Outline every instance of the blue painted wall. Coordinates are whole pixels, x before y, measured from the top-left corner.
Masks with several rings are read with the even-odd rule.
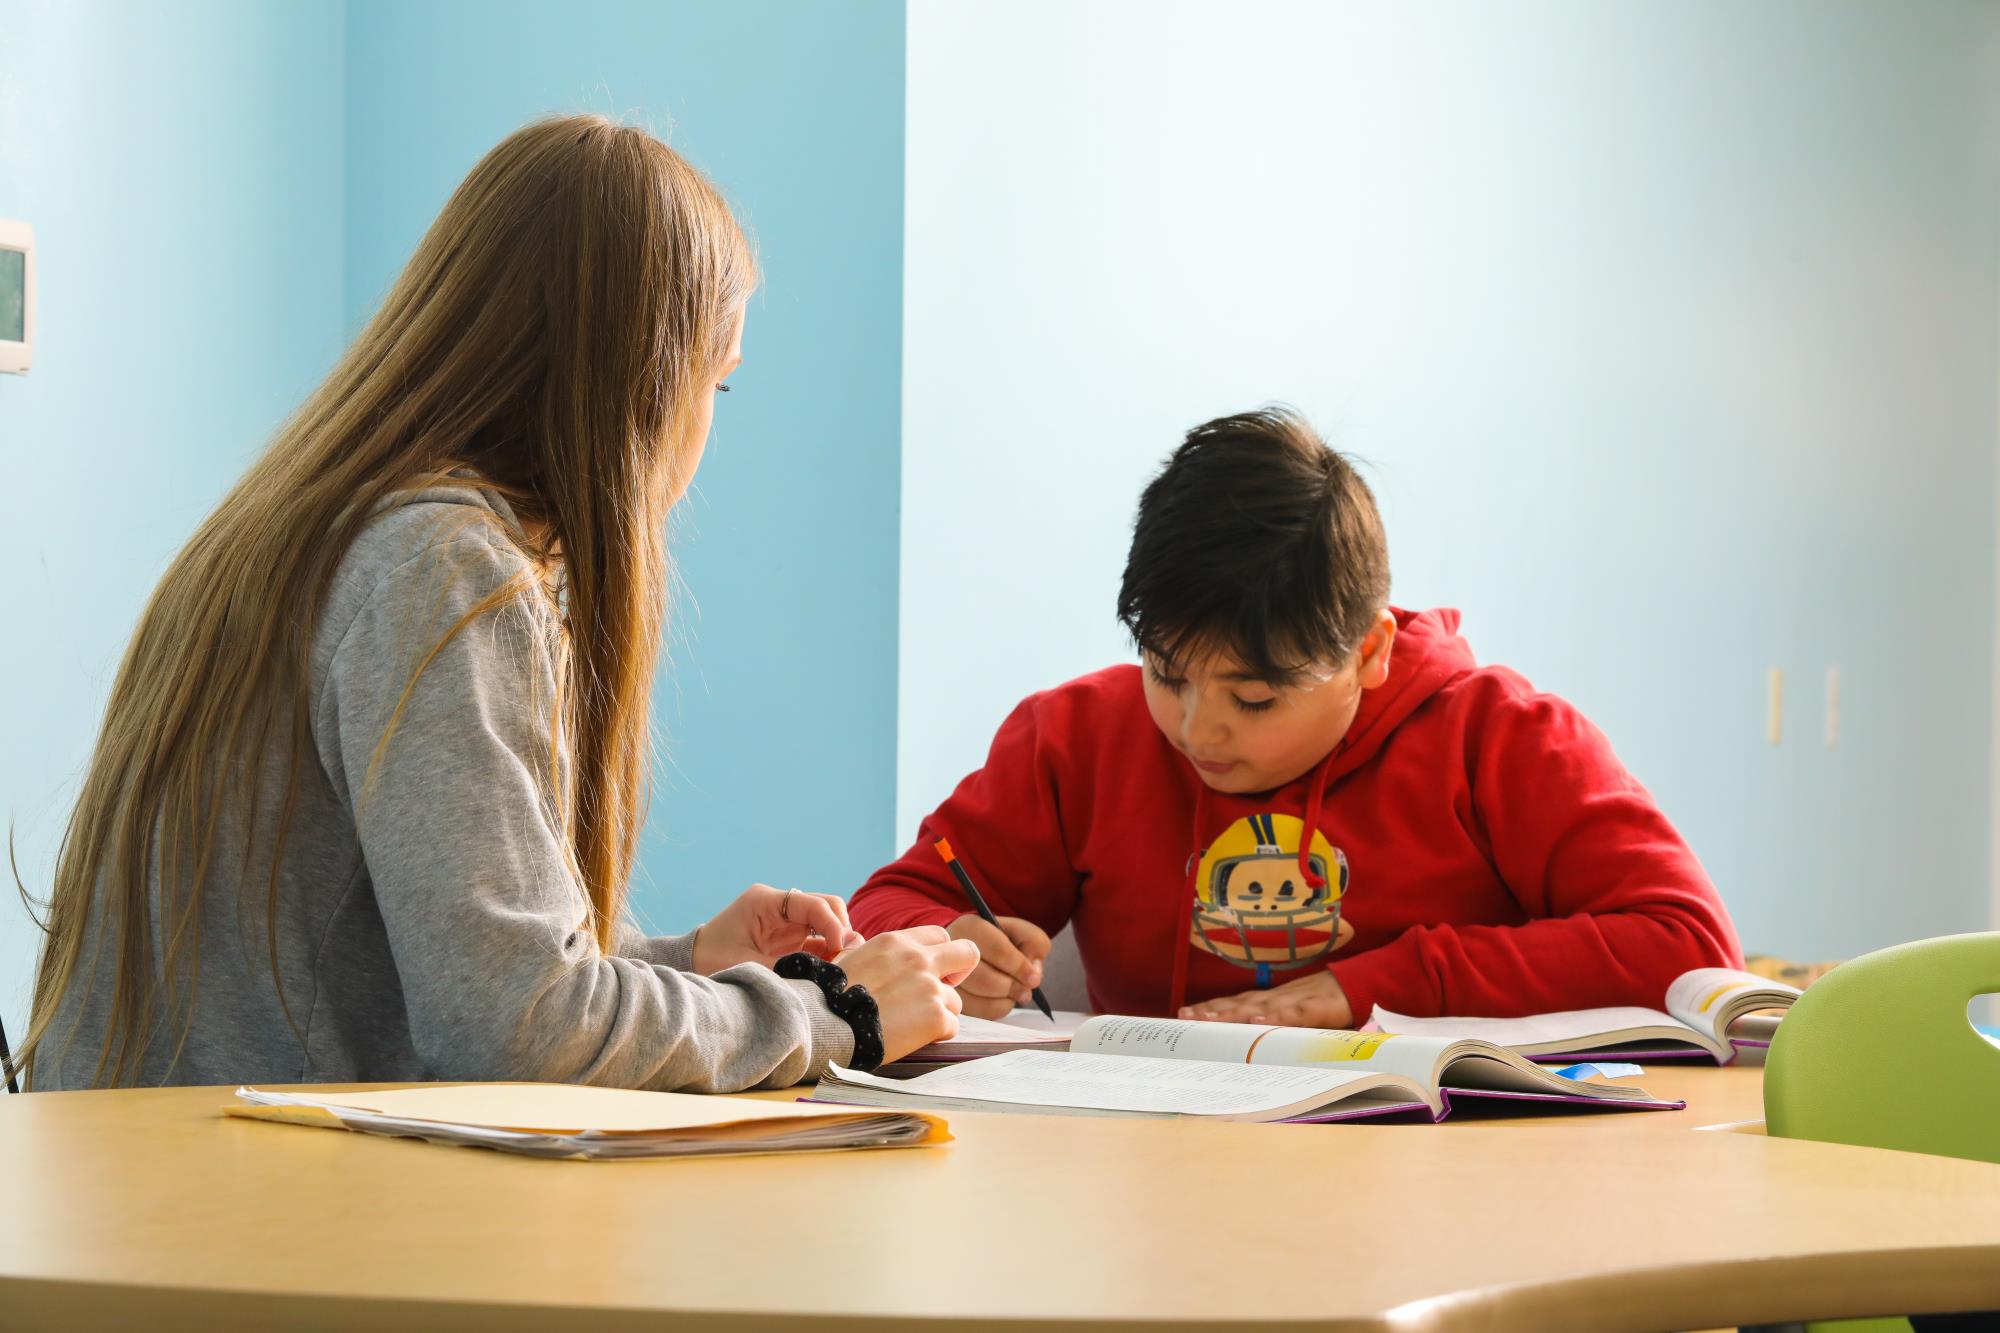
[[[275,426],[332,362],[340,340],[342,13],[338,3],[190,0],[171,6],[0,0],[0,214],[36,226],[40,277],[38,362],[27,377],[0,376],[0,642],[0,816],[13,820],[24,879],[36,894],[47,894],[52,855],[100,719],[104,695],[140,608],[170,557]],[[0,884],[0,1017],[22,1026],[36,937],[8,884]]]
[[[718,406],[715,434],[675,532],[677,638],[656,695],[665,752],[634,899],[655,929],[691,927],[754,879],[846,892],[892,852],[896,686],[904,12],[899,3],[600,3],[559,8],[527,3],[395,3],[355,0],[349,6],[347,81],[346,317],[351,332],[373,307],[454,185],[490,145],[527,120],[561,110],[630,114],[661,132],[717,181],[757,237],[767,281],[748,319],[745,365]]]

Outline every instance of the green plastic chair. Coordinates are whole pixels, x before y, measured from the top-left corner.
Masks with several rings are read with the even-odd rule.
[[[1767,1130],[1772,1136],[1884,1148],[2000,1163],[2000,1050],[1972,1027],[1967,1006],[1975,996],[2000,990],[2000,933],[1979,933],[1925,940],[1888,948],[1843,964],[1809,986],[1778,1027],[1767,1056],[1764,1089]],[[1843,1333],[1886,1333],[1912,1327],[1903,1318],[1810,1323],[1809,1329]]]

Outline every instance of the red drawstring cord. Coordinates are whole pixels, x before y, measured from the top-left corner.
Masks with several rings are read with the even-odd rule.
[[[1314,889],[1325,887],[1325,879],[1311,867],[1311,849],[1318,827],[1330,766],[1340,747],[1336,746],[1335,751],[1329,754],[1315,770],[1309,786],[1298,855],[1298,864],[1302,877],[1308,886]]]

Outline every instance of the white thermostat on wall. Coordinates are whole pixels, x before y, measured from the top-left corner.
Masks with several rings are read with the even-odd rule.
[[[0,372],[23,374],[30,370],[35,329],[35,270],[32,227],[27,223],[0,219]]]

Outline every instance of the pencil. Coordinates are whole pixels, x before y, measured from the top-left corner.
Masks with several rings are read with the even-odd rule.
[[[992,911],[962,864],[955,856],[947,839],[941,838],[933,845],[952,871],[963,892],[979,916],[998,929],[999,925]],[[1030,990],[1034,1004],[1053,1023],[1053,1012],[1039,986]]]

